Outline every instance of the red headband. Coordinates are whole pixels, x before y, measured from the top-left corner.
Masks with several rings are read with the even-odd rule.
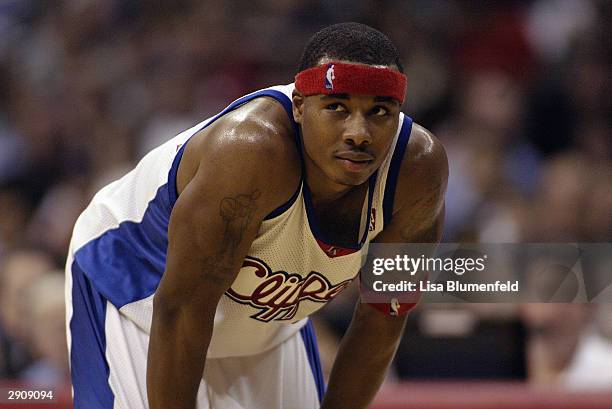
[[[407,84],[406,76],[400,72],[390,69],[361,64],[354,64],[334,61],[329,63],[310,68],[300,72],[295,76],[295,88],[305,96],[320,94],[356,94],[391,97],[403,103],[405,96]]]

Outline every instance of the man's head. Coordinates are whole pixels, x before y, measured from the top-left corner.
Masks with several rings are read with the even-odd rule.
[[[404,71],[398,51],[394,45],[386,35],[375,29],[363,24],[350,22],[332,25],[321,30],[312,36],[305,47],[301,59],[299,68],[300,72],[319,65],[322,59],[348,61],[370,65],[393,66],[400,72]]]
[[[295,119],[300,125],[304,147],[307,170],[310,176],[330,178],[337,186],[354,186],[365,182],[381,165],[389,149],[398,127],[400,105],[404,97],[406,82],[397,49],[384,34],[366,25],[355,23],[343,23],[328,27],[315,34],[306,45],[300,65],[300,72],[296,77],[296,90],[293,96]]]

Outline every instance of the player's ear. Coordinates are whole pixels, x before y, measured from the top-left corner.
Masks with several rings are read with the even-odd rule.
[[[293,113],[294,119],[296,123],[301,123],[303,113],[304,101],[304,97],[299,91],[295,90],[294,90],[292,95],[293,107]]]

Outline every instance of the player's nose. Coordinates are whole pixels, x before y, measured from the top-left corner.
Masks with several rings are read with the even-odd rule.
[[[346,119],[343,136],[343,140],[347,145],[354,146],[368,145],[373,141],[369,129],[367,121],[364,115],[359,112],[354,112]]]

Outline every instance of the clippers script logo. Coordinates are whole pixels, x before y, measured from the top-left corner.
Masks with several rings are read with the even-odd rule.
[[[250,317],[260,321],[267,322],[274,320],[290,320],[294,318],[299,307],[299,303],[304,300],[308,300],[319,303],[326,303],[336,296],[349,285],[352,279],[346,280],[333,286],[321,273],[312,271],[305,277],[283,271],[272,272],[270,268],[261,260],[251,257],[247,257],[239,274],[251,274],[250,279],[256,282],[254,289],[247,291],[237,289],[235,284],[225,293],[234,301],[254,307],[260,311]]]
[[[334,66],[333,64],[327,69],[325,77],[325,88],[331,90],[333,90],[333,81],[335,78],[334,70]]]

